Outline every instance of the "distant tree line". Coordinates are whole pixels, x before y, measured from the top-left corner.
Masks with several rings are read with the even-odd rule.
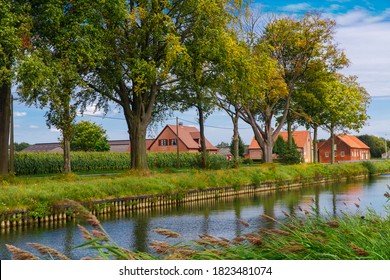
[[[360,140],[368,146],[370,147],[370,151],[371,157],[376,158],[381,158],[383,153],[384,154],[386,151],[390,151],[389,149],[390,145],[390,141],[384,138],[371,135],[364,134],[364,135],[357,136]]]
[[[197,111],[200,130],[201,167],[207,166],[204,126],[208,116],[216,109],[225,110],[233,123],[233,158],[239,160],[239,143],[238,124],[240,119],[252,127],[255,138],[262,150],[265,162],[272,162],[272,151],[280,131],[286,124],[289,132],[288,147],[292,147],[291,127],[296,123],[313,128],[315,144],[318,128],[327,128],[332,138],[337,131],[356,130],[362,127],[367,119],[366,107],[369,102],[369,94],[357,83],[357,77],[343,75],[339,71],[348,66],[349,61],[334,39],[336,23],[317,13],[311,13],[301,18],[279,17],[267,19],[241,0],[173,0],[165,1],[85,0],[81,1],[59,0],[0,0],[0,94],[0,174],[7,174],[9,115],[9,98],[12,85],[17,83],[19,97],[27,104],[47,110],[46,117],[47,125],[60,129],[64,150],[64,172],[71,172],[70,152],[74,121],[77,114],[92,104],[108,113],[113,104],[121,108],[126,121],[131,145],[130,162],[131,169],[148,169],[145,142],[147,130],[152,122],[161,120],[173,110],[183,111],[193,108]]]

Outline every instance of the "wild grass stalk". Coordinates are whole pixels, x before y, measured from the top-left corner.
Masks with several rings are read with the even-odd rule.
[[[200,235],[198,239],[190,242],[174,245],[160,241],[152,241],[150,247],[157,255],[142,252],[133,252],[120,247],[109,235],[104,229],[96,217],[91,214],[77,202],[66,202],[72,205],[79,216],[87,220],[92,229],[88,231],[84,226],[79,227],[86,242],[76,247],[91,250],[97,253],[87,259],[132,259],[211,259],[215,260],[224,259],[253,259],[257,260],[266,259],[276,260],[280,259],[287,260],[356,260],[360,259],[369,260],[390,260],[390,213],[385,218],[370,210],[364,216],[354,215],[345,215],[336,219],[327,216],[307,215],[300,218],[289,216],[286,221],[279,221],[268,215],[260,215],[263,219],[273,222],[276,226],[272,228],[260,228],[255,232],[234,238],[230,240],[206,234]],[[57,259],[67,259],[67,257],[46,246],[35,244],[28,244],[45,256]],[[14,259],[38,259],[35,255],[10,245],[6,245]],[[160,228],[153,231],[168,237],[180,237],[181,234]]]

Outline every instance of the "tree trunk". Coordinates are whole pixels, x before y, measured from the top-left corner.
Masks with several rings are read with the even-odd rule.
[[[233,145],[234,149],[233,153],[234,165],[236,167],[238,167],[239,163],[239,136],[238,125],[239,115],[237,110],[236,109],[236,113],[233,117],[232,115],[233,127]]]
[[[263,156],[264,162],[268,163],[272,163],[273,161],[273,148],[274,144],[273,137],[269,136],[265,139],[264,153]]]
[[[0,175],[8,175],[8,158],[9,158],[8,154],[9,142],[10,120],[10,105],[11,85],[4,81],[0,88]]]
[[[149,122],[142,122],[142,120],[138,118],[133,118],[130,122],[130,126],[128,126],[130,138],[130,143],[131,169],[140,170],[147,170],[148,168],[146,153],[146,133]]]
[[[268,163],[272,163],[273,161],[273,148],[275,141],[276,135],[278,134],[279,128],[275,131],[273,131],[272,126],[272,114],[268,112],[267,112],[264,125],[265,125],[265,129],[263,139],[264,137],[264,153],[263,157],[265,162]],[[270,109],[267,110],[270,111]]]
[[[288,117],[287,121],[287,125],[288,141],[288,147],[291,151],[293,145],[292,130],[292,123],[290,119]]]
[[[71,167],[70,150],[71,152],[70,145],[70,140],[67,136],[63,135],[63,145],[64,151],[63,155],[64,159],[64,173],[66,174],[71,173]]]
[[[200,138],[200,148],[201,156],[200,167],[204,169],[207,167],[207,153],[205,137],[204,124],[205,120],[204,119],[204,114],[203,109],[201,104],[198,106],[197,106],[199,117]]]
[[[330,130],[331,134],[331,164],[334,164],[335,162],[335,152],[334,145],[335,147],[334,131],[333,126]]]
[[[121,90],[121,105],[123,109],[128,129],[130,144],[130,168],[136,170],[148,170],[147,157],[146,136],[148,125],[151,124],[155,101],[158,93],[157,83],[153,83],[147,91],[134,94],[130,97],[128,94],[128,90],[124,83],[120,85]]]
[[[62,96],[61,101],[63,108],[64,106],[63,121],[61,122],[61,126],[63,126],[59,128],[62,130],[63,140],[63,146],[64,168],[64,173],[66,174],[71,173],[71,163],[70,152],[71,154],[70,142],[72,137],[73,131],[72,122],[73,124],[73,119],[71,115],[71,108],[70,104],[71,96],[71,91],[70,89]]]
[[[314,126],[313,129],[314,130],[313,135],[313,161],[314,163],[318,163],[318,126]]]

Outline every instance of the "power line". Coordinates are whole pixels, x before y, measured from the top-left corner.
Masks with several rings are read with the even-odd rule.
[[[124,118],[112,117],[102,116],[90,114],[84,114],[86,113],[78,115],[80,117],[86,116],[91,117],[93,117],[105,119],[109,119],[120,120],[124,121],[125,120]]]
[[[82,115],[77,115],[81,117],[85,116],[98,118],[107,119],[120,120],[124,121],[125,120],[124,118],[112,117],[102,116],[90,114],[80,114]],[[225,127],[209,125],[204,125],[205,127],[218,129],[233,130],[233,127]],[[200,123],[193,121],[187,120],[182,118],[178,118],[178,119],[186,122],[189,123],[198,125]],[[245,127],[243,128],[238,128],[241,129],[253,129],[250,127]],[[172,119],[166,119],[169,120],[175,120],[175,118],[170,118]]]
[[[233,130],[233,127],[223,127],[217,126],[207,125],[203,125],[206,127],[220,129]],[[180,118],[178,119],[181,120],[182,120],[186,122],[194,124],[199,124],[196,122],[187,120]],[[242,129],[251,129],[251,127],[247,127],[245,128],[239,128]]]

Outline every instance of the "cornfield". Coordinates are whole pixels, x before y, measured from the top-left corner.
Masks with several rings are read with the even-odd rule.
[[[71,152],[71,163],[73,172],[104,171],[125,170],[130,168],[130,155],[126,153],[92,152]],[[60,153],[16,153],[15,158],[15,171],[16,175],[56,174],[63,172],[63,155]],[[176,153],[148,153],[147,157],[149,168],[173,168],[177,167],[177,157]],[[180,168],[199,168],[200,154],[181,153],[179,158],[180,164]],[[213,169],[219,169],[227,167],[229,163],[224,156],[218,155],[208,155],[208,168]]]

